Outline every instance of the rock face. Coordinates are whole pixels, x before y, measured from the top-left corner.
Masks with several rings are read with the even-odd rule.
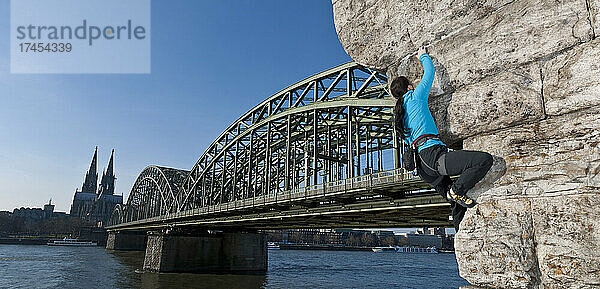
[[[401,74],[417,81],[422,71],[414,56],[419,45],[427,45],[436,67],[436,75],[430,98],[430,107],[445,142],[453,147],[488,151],[497,158],[492,172],[503,176],[489,188],[472,190],[480,205],[467,211],[455,240],[456,254],[461,276],[476,286],[508,288],[600,288],[600,39],[595,39],[600,31],[600,0],[527,0],[519,1],[497,0],[420,1],[412,0],[333,0],[334,21],[339,38],[349,55],[361,64],[386,72],[392,78]]]

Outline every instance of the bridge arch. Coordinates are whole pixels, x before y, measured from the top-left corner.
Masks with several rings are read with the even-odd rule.
[[[395,101],[387,92],[387,77],[352,61],[316,74],[289,86],[262,101],[231,124],[205,151],[190,171],[154,166],[149,166],[141,172],[132,188],[126,205],[115,210],[111,219],[111,226],[123,227],[125,223],[131,224],[158,221],[155,217],[162,216],[172,219],[198,214],[209,214],[216,211],[253,207],[257,205],[277,203],[279,199],[289,201],[315,195],[367,189],[371,186],[389,185],[410,178],[409,174],[401,168],[399,145],[393,127],[393,108]],[[382,197],[370,191],[369,196]],[[353,192],[346,197],[357,198]],[[410,185],[412,189],[420,185]]]
[[[175,212],[179,205],[177,201],[176,195],[179,191],[182,183],[185,177],[189,172],[184,170],[157,166],[148,166],[141,172],[133,186],[129,195],[126,206],[122,207],[120,214],[115,216],[121,218],[122,222],[129,222],[158,216],[170,213]]]
[[[117,204],[113,210],[109,219],[109,220],[108,226],[113,226],[121,223],[124,222],[123,217],[123,209],[124,205],[118,204]]]
[[[394,101],[386,92],[387,76],[372,71],[354,62],[350,62],[311,76],[280,91],[266,99],[239,118],[220,135],[201,156],[185,180],[178,197],[179,211],[269,194],[341,180],[373,172],[384,170],[384,165],[379,163],[375,167],[372,161],[373,153],[379,154],[377,160],[382,160],[381,151],[391,152],[394,147],[392,112]],[[396,160],[389,154],[385,165],[387,169],[397,168]]]

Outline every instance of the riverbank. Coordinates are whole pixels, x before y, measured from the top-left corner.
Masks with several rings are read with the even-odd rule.
[[[48,238],[26,237],[3,237],[5,238],[0,238],[0,244],[17,245],[46,245],[49,241],[52,238]]]
[[[280,250],[316,250],[339,251],[371,251],[371,247],[348,246],[329,244],[322,244],[324,245],[318,244],[278,244]]]
[[[330,244],[277,244],[279,250],[313,250],[336,251],[372,251],[372,247],[356,246],[350,246]],[[439,249],[438,252],[441,253],[454,253],[454,250],[443,249]]]

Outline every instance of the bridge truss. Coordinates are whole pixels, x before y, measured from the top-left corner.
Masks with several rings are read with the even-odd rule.
[[[391,214],[387,218],[376,218],[372,221],[355,222],[350,219],[382,200],[381,208],[390,208],[390,202],[396,206],[405,206],[414,200],[393,200],[406,198],[407,191],[426,199],[409,206],[422,206],[422,212],[411,212],[421,217],[423,223],[447,225],[447,204],[429,191],[422,190],[428,187],[403,169],[399,159],[400,151],[393,125],[393,100],[386,91],[387,76],[350,62],[309,77],[278,92],[250,110],[228,127],[208,148],[189,172],[152,166],[142,172],[133,187],[126,205],[115,210],[108,227],[116,228],[192,224],[251,226],[270,223],[267,227],[299,226],[299,218],[294,218],[292,212],[327,219],[322,214],[312,215],[306,212],[334,206],[338,214],[326,224],[344,226],[377,225],[379,220],[388,225],[410,225],[410,215],[403,219]],[[282,222],[261,221],[270,213],[280,217],[284,210],[290,218],[290,226]],[[313,219],[301,226],[326,225]],[[343,211],[348,211],[346,219],[342,221]],[[390,220],[401,220],[395,223]]]

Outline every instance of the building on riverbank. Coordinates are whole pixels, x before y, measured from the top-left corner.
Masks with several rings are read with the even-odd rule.
[[[117,204],[122,204],[123,200],[122,195],[114,195],[116,177],[114,173],[114,149],[112,150],[107,169],[103,172],[100,185],[97,185],[98,176],[97,169],[97,158],[98,148],[96,147],[89,170],[87,172],[81,190],[76,189],[70,212],[71,215],[82,219],[86,221],[94,222],[100,226],[107,223],[113,210]]]
[[[54,209],[55,206],[52,203],[51,198],[50,201],[41,208],[25,208],[23,207],[19,208],[15,208],[12,213],[9,214],[10,218],[15,219],[22,219],[26,221],[40,221],[52,218],[56,218],[60,217],[65,218],[69,216],[64,212],[55,212]]]
[[[434,247],[441,249],[453,249],[453,236],[445,234],[445,228],[423,228],[415,232],[395,234],[392,230],[329,229],[298,229],[266,230],[268,242],[273,242],[295,244],[320,245],[329,245],[358,247],[391,246]]]
[[[0,236],[5,237],[16,235],[27,236],[34,236],[64,234],[72,234],[77,232],[82,223],[79,219],[70,217],[66,212],[56,211],[51,199],[43,208],[15,208],[12,212],[8,211],[4,211],[0,212]]]
[[[398,234],[398,237],[405,238],[408,245],[416,247],[423,247],[421,248],[434,247],[440,249],[453,249],[453,236],[445,234],[445,228],[422,228],[414,232],[406,233],[402,233]]]

